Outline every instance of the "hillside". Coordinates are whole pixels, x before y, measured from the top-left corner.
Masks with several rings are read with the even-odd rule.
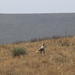
[[[44,40],[42,41],[30,42],[15,44],[10,44],[0,45],[0,75],[75,75],[75,37],[64,37],[66,38],[52,39]],[[22,47],[26,48],[26,54],[24,55],[22,55],[15,57],[12,56],[11,51],[14,47]],[[45,48],[46,52],[45,54],[43,53],[36,53],[36,52],[42,44],[43,43],[45,43],[46,49]]]

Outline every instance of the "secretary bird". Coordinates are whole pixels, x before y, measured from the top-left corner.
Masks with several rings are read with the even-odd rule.
[[[40,52],[40,53],[44,52],[45,54],[45,47],[44,43],[43,43],[40,49],[37,51],[35,52]]]

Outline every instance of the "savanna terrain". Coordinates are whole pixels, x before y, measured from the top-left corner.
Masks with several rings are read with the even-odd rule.
[[[48,39],[39,41],[31,42],[24,42],[20,43],[8,44],[0,45],[0,75],[75,75],[75,37],[66,37],[64,38]],[[15,47],[24,47],[26,50],[26,54],[18,56],[13,57],[12,54],[12,49]],[[41,47],[42,43],[45,43],[45,54],[43,53],[36,53],[37,50]]]

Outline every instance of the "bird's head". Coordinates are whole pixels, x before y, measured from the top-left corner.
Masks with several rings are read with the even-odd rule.
[[[41,44],[44,46],[45,46],[45,43]]]

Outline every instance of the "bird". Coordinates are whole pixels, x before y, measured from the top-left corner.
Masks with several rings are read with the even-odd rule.
[[[35,52],[40,52],[40,53],[44,52],[45,54],[45,44],[43,43],[39,50]]]

